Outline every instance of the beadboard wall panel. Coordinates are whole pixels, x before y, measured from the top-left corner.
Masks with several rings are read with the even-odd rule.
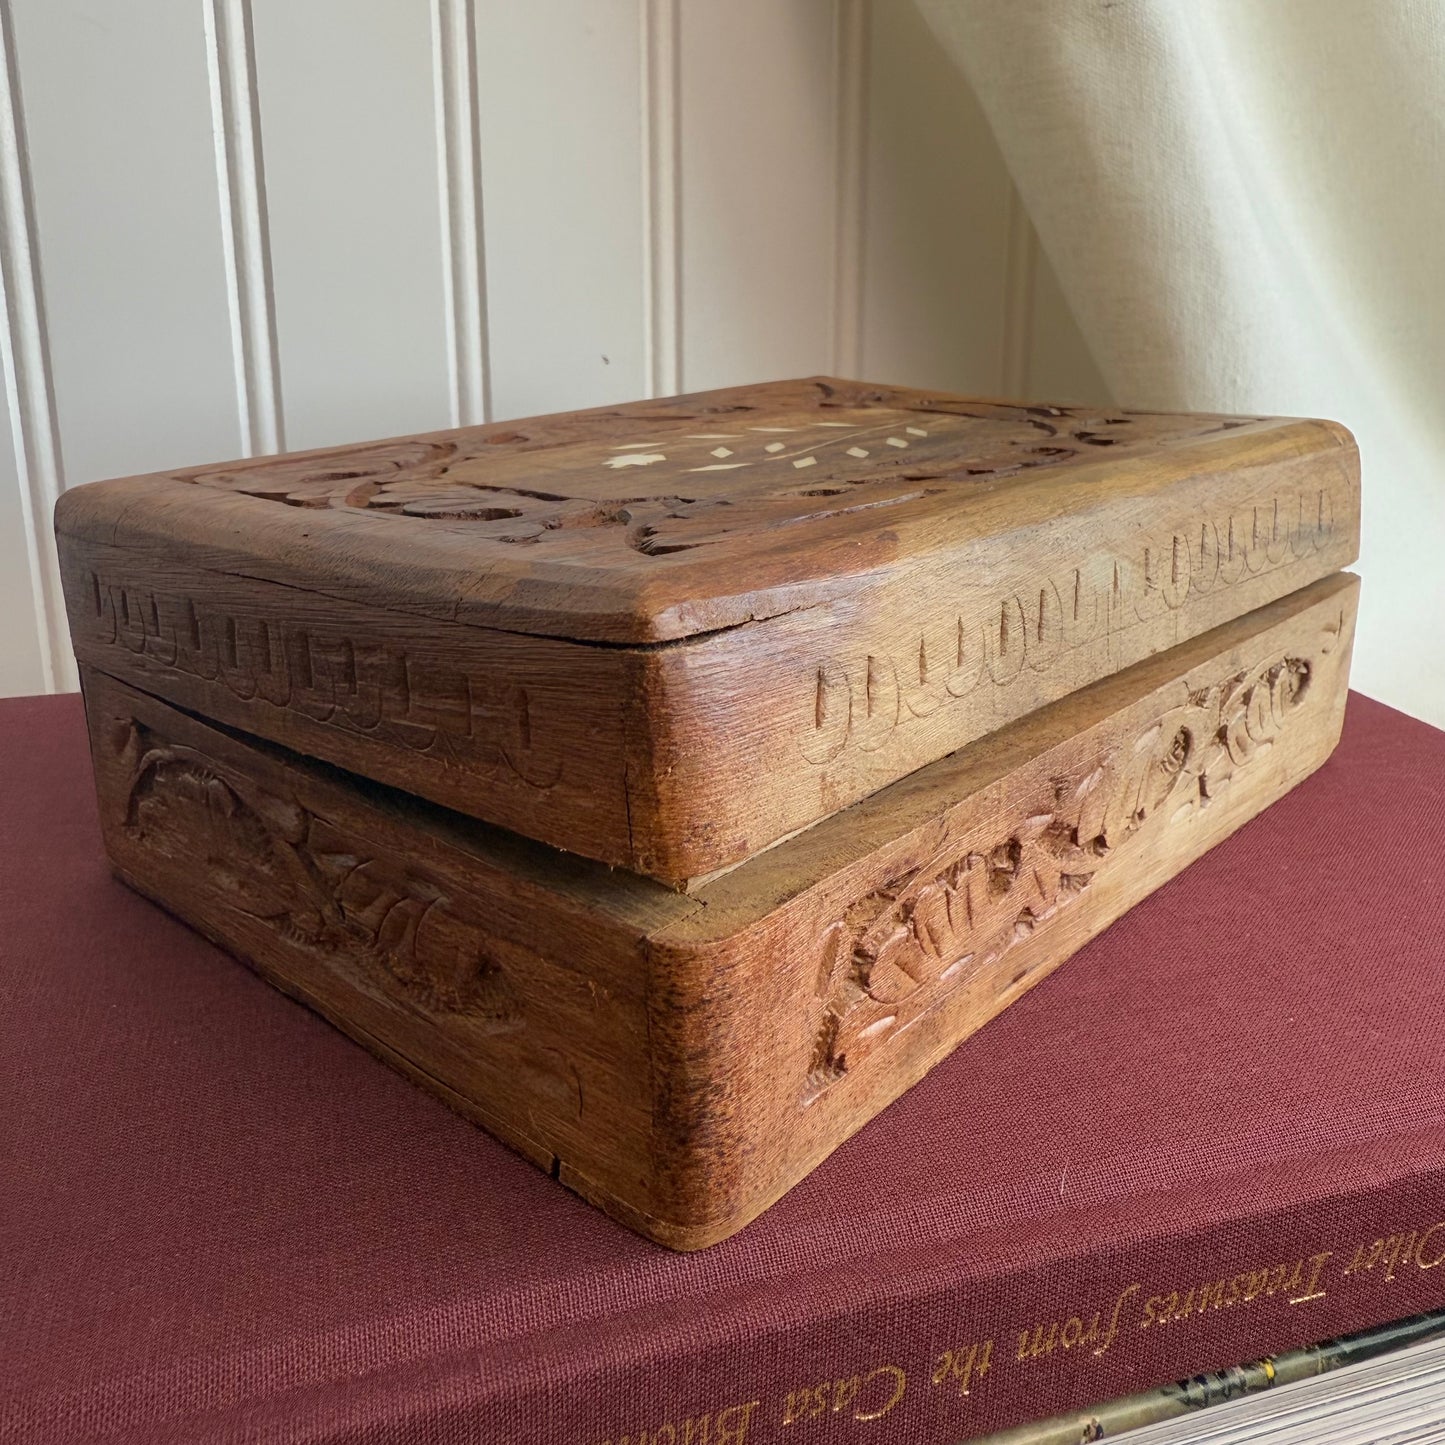
[[[449,384],[431,16],[427,4],[379,0],[258,0],[253,9],[257,102],[262,140],[286,445],[296,449],[447,425]]]
[[[681,119],[682,387],[691,390],[829,370],[835,206],[833,153],[837,67],[835,0],[729,0],[681,0],[679,82]]]
[[[119,7],[106,0],[12,0],[13,32],[22,92],[51,362],[66,481],[70,484],[233,453],[238,449],[230,333],[222,242],[217,217],[211,113],[202,6],[194,0],[151,0]]]
[[[862,349],[868,376],[897,384],[999,393],[1005,390],[1001,376],[1007,296],[1009,178],[980,110],[914,6],[884,3],[871,6],[862,330]]]
[[[62,604],[57,548],[47,524],[63,484],[29,171],[22,99],[10,11],[0,3],[0,231],[0,298],[4,325],[0,327],[6,397],[4,461],[0,468],[0,566],[6,573],[0,592],[13,623],[0,656],[0,673],[47,690],[71,684],[75,680],[74,661],[64,644],[58,622]]]
[[[55,404],[55,484],[285,447],[297,448],[673,391],[826,370],[979,392],[1038,391],[1087,401],[1105,396],[979,112],[908,0],[415,0],[33,0],[2,0],[23,134],[0,157],[33,188],[37,288],[48,367],[24,369],[20,416],[34,438]],[[69,685],[68,644],[30,555],[48,534],[47,502],[25,527],[22,439],[0,432],[0,596],[18,622],[0,645],[0,695]],[[12,205],[4,220],[11,244],[28,222]]]
[[[42,660],[42,632],[38,621],[31,569],[27,553],[26,524],[14,459],[9,409],[0,414],[0,610],[10,623],[0,631],[0,696],[36,694],[47,690],[48,685]]]
[[[476,11],[480,125],[494,414],[519,416],[634,399],[645,393],[643,98],[642,11],[638,0],[589,0],[584,9],[573,0],[479,0]],[[566,85],[566,103],[540,78],[551,73]]]

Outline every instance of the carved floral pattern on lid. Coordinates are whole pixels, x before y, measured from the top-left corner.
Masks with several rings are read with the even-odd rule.
[[[894,394],[816,384],[802,406],[662,407],[655,418],[618,413],[561,415],[513,431],[491,428],[346,447],[291,457],[257,459],[174,474],[178,480],[303,508],[340,509],[374,518],[460,525],[485,542],[547,546],[554,538],[592,528],[620,536],[631,553],[659,557],[715,544],[726,538],[906,503],[964,486],[972,490],[1042,468],[1100,456],[1109,448],[1131,453],[1248,425],[1259,418],[1187,416],[923,397],[900,404]]]

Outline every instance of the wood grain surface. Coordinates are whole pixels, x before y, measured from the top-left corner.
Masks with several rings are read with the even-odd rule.
[[[116,872],[632,1228],[674,1248],[704,1247],[743,1226],[965,1038],[1122,913],[1315,769],[1335,747],[1343,716],[1358,582],[1334,576],[1101,680],[902,780],[687,894],[534,843],[208,723],[87,667],[85,690],[105,839]]]
[[[1348,434],[1330,422],[1113,412],[999,403],[814,378],[103,483],[68,491],[56,511],[73,642],[81,662],[200,714],[559,847],[687,888],[1046,703],[1339,570],[1358,553],[1358,459]]]

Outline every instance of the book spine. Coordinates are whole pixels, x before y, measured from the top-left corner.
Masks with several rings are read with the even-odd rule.
[[[120,1438],[153,1445],[261,1438],[325,1445],[381,1445],[398,1439],[524,1445],[951,1445],[1445,1307],[1445,1169],[1418,1165],[1442,1157],[1445,1129],[1437,1126],[1309,1160],[1241,1168],[1199,1188],[1079,1210],[1066,1233],[1057,1216],[980,1236],[946,1231],[907,1254],[879,1257],[857,1249],[824,1278],[772,1272],[722,1287],[724,1244],[710,1285],[688,1302],[665,1283],[672,1259],[659,1251],[655,1303],[636,1279],[615,1315],[520,1328],[507,1342],[409,1360],[362,1375],[330,1380]]]
[[[943,1445],[1445,1306],[1445,1173],[1410,1174],[1406,1165],[1386,1188],[1330,1194],[1328,1160],[1314,1166],[1320,1188],[1312,1198],[1242,1216],[1219,1209],[1231,1194],[1270,1185],[1233,1176],[1184,1208],[1215,1222],[1189,1228],[1166,1214],[1140,1221],[1136,1206],[1106,1220],[1080,1218],[1073,1252],[1045,1248],[1031,1261],[1026,1228],[1004,1239],[955,1242],[954,1259],[867,1261],[868,1297],[851,1296],[846,1279],[775,1281],[752,1288],[748,1301],[698,1299],[695,1318],[665,1332],[655,1316],[597,1322],[589,1331],[592,1366],[567,1368],[551,1340],[551,1381],[503,1399],[477,1400],[474,1437],[525,1445],[769,1445],[797,1440]],[[739,1326],[709,1342],[709,1313]],[[1404,1166],[1411,1144],[1401,1138],[1389,1146]],[[1102,1223],[1111,1240],[1101,1247],[1089,1240]]]

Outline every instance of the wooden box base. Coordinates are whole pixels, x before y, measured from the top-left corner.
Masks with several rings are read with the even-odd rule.
[[[1125,911],[1322,764],[1342,724],[1358,583],[1336,575],[1083,690],[902,780],[683,896],[653,882],[562,854],[202,721],[90,668],[83,677],[104,834],[115,872],[633,1229],[674,1248],[702,1248],[744,1226],[971,1033]]]

